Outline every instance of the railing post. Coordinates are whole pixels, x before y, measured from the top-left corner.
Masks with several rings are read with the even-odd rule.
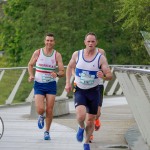
[[[6,101],[6,104],[11,104],[16,94],[19,87],[24,76],[26,72],[26,69],[23,69],[22,73],[19,79],[16,84],[11,93]]]
[[[138,112],[137,102],[138,96],[132,83],[130,80],[128,75],[126,74],[128,73],[122,72],[124,73],[117,72],[115,73],[123,90],[125,96],[129,105],[130,106],[136,121],[137,121],[137,123],[139,126],[141,133],[143,136],[144,138],[146,133],[141,127],[143,123],[142,122],[142,118],[141,120],[142,116],[140,114],[139,110]]]
[[[150,123],[150,82],[150,78],[149,80],[150,75],[150,71],[148,70],[142,69],[124,68],[115,68],[115,73],[117,77],[122,88],[124,94],[130,106],[136,121],[138,125],[140,131],[145,142],[150,146],[150,129],[149,131]]]
[[[2,70],[0,74],[0,82],[4,74],[5,70]]]

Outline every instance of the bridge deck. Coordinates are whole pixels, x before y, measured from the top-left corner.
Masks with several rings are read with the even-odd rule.
[[[37,127],[37,119],[29,119],[30,110],[31,106],[29,105],[14,106],[12,107],[0,108],[0,115],[3,119],[5,127],[4,135],[0,141],[0,149],[3,150],[37,150],[39,149],[46,150],[50,149],[55,150],[83,150],[82,143],[78,143],[76,140],[76,132],[77,124],[75,118],[74,108],[70,102],[70,114],[60,117],[55,117],[52,124],[50,133],[52,140],[48,141],[43,140],[43,135],[44,129],[40,130]],[[124,138],[124,135],[131,126],[135,124],[135,121],[131,111],[124,97],[116,97],[114,98],[105,98],[104,103],[101,119],[102,125],[100,131],[94,133],[94,141],[91,145],[91,150],[100,150],[98,149],[105,150],[117,150],[123,150],[121,149],[127,150],[128,146]]]

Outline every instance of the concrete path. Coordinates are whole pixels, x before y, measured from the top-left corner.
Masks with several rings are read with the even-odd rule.
[[[128,144],[125,139],[124,136],[129,127],[135,124],[135,120],[125,98],[126,97],[122,97],[118,96],[120,97],[106,97],[105,96],[102,110],[101,121],[102,125],[100,130],[96,132],[94,132],[94,140],[91,144],[91,150],[128,150]],[[54,119],[53,121],[63,125],[68,126],[73,129],[76,130],[77,128],[77,123],[75,119],[75,115],[73,103],[70,103],[70,115],[62,116]]]
[[[4,135],[0,141],[0,150],[83,150],[83,143],[78,143],[76,140],[76,135],[77,123],[75,117],[75,113],[74,109],[73,102],[70,102],[70,114],[54,118],[51,128],[51,135],[52,141],[47,141],[43,140],[44,129],[40,130],[37,126],[37,119],[29,119],[29,116],[31,107],[29,104],[25,105],[2,108],[0,106],[0,115],[3,119],[5,127]],[[125,97],[105,97],[104,100],[101,119],[102,125],[100,131],[94,133],[94,140],[91,144],[91,150],[128,150],[128,144],[125,139],[125,134],[128,130],[128,129],[136,124],[134,118],[130,109],[126,101]]]
[[[32,120],[28,119],[30,110],[30,106],[28,104],[27,106],[23,106],[7,108],[1,108],[0,110],[0,114],[3,119],[5,128],[3,137],[0,141],[0,150],[51,150],[49,149],[56,150],[82,150],[82,144],[76,142],[75,135],[76,134],[75,130],[74,130],[70,128],[53,122],[52,124],[51,131],[51,136],[52,140],[51,141],[47,141],[43,140],[43,134],[44,130],[39,130],[37,127],[37,120]]]

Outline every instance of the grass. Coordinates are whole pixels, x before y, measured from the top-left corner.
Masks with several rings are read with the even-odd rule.
[[[10,71],[12,70],[6,70],[4,74],[1,81],[0,82],[0,104],[5,104],[5,102],[8,98],[11,93],[12,90],[16,83],[18,78],[19,78],[19,74],[21,73],[21,70],[14,70]]]
[[[1,81],[0,82],[0,105],[6,104],[5,103],[12,91],[20,76],[22,72],[21,68],[19,71],[19,69],[17,70],[5,70],[5,72],[3,76]],[[20,103],[25,102],[26,99],[30,93],[33,87],[33,82],[31,83],[28,82],[28,72],[26,71],[25,75],[16,94],[14,98],[13,103]],[[65,87],[65,77],[61,78],[60,78],[57,85],[57,96],[60,96],[62,93]],[[73,95],[72,91],[69,95],[68,93],[68,97],[72,97]]]

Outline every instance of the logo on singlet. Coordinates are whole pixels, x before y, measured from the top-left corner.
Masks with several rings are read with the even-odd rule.
[[[84,84],[89,85],[93,84],[94,82],[95,75],[90,75],[88,71],[82,71],[84,72],[80,73],[80,83]]]

